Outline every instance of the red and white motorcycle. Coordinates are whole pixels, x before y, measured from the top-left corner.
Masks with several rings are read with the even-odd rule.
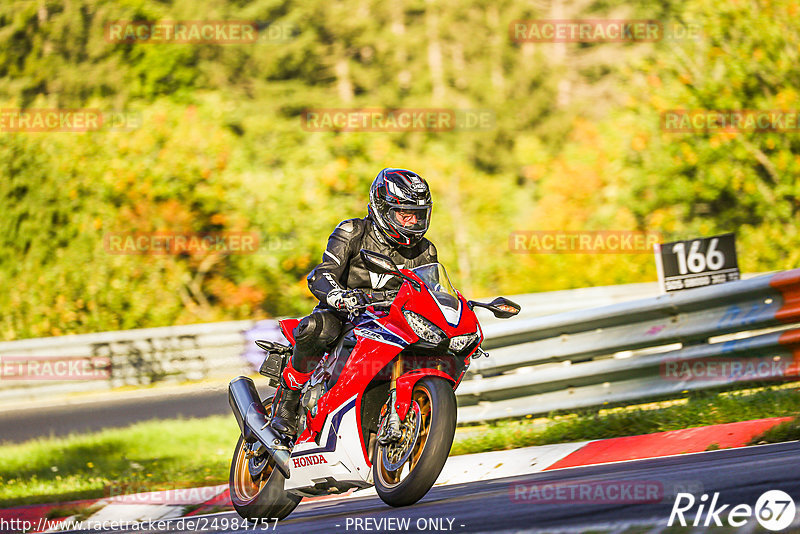
[[[362,249],[360,253],[366,267],[376,274],[403,278],[399,291],[391,292],[392,299],[366,305],[348,324],[334,348],[323,357],[302,392],[297,438],[291,444],[269,427],[272,398],[261,401],[251,378],[239,376],[229,384],[229,401],[241,431],[230,470],[230,497],[237,512],[244,518],[286,518],[304,496],[331,494],[374,485],[380,498],[392,507],[414,504],[429,491],[442,470],[450,450],[456,426],[456,400],[454,392],[473,358],[486,354],[479,346],[484,338],[473,307],[486,307],[498,318],[510,318],[521,311],[518,305],[500,296],[489,304],[469,301],[453,288],[441,263],[434,263],[411,269],[397,269],[389,257]],[[291,353],[292,347],[258,340],[257,344],[268,353],[260,371],[275,385]],[[296,319],[280,321],[281,331],[292,345]]]

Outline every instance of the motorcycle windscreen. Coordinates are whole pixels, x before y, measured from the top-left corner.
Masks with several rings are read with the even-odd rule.
[[[430,263],[411,270],[423,281],[430,291],[439,308],[441,309],[446,321],[452,326],[456,326],[459,321],[461,313],[461,302],[454,287],[451,283],[446,271],[443,265],[439,263]]]

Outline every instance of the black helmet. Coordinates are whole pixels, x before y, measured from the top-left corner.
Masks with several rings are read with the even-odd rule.
[[[370,188],[369,212],[373,220],[381,232],[389,242],[400,246],[411,247],[420,241],[428,229],[432,204],[430,190],[425,180],[415,173],[406,169],[385,168],[377,175]]]

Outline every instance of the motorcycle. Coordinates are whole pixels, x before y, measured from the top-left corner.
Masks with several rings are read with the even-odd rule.
[[[400,289],[386,292],[354,312],[337,342],[323,357],[302,389],[297,438],[280,435],[270,427],[272,396],[262,402],[251,378],[240,375],[229,383],[229,402],[241,432],[232,460],[229,480],[231,501],[239,515],[247,519],[272,518],[283,519],[291,513],[303,497],[342,493],[354,488],[374,486],[384,503],[396,507],[414,504],[430,490],[447,460],[456,428],[456,389],[473,359],[489,355],[479,347],[484,336],[473,308],[484,307],[501,319],[519,314],[520,306],[501,296],[488,303],[466,300],[452,285],[443,266],[437,262],[412,269],[398,269],[387,256],[363,249],[359,252],[367,269],[379,276],[402,278]],[[280,327],[290,346],[262,340],[255,343],[268,353],[259,371],[275,386],[292,352],[293,331],[299,320],[281,319]]]

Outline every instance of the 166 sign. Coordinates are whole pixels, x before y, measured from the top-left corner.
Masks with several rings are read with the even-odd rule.
[[[715,236],[655,245],[656,260],[659,278],[663,292],[668,292],[717,284],[739,279],[739,272],[735,246],[735,234],[729,233]]]

